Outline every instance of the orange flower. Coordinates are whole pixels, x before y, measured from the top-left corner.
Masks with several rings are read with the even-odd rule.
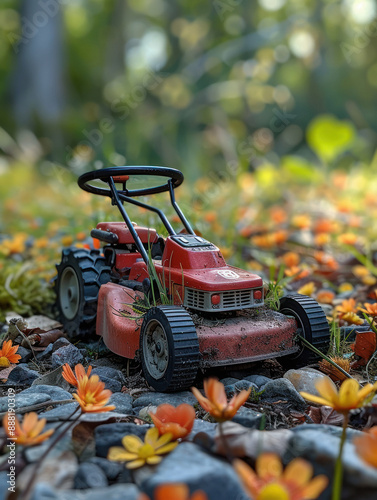
[[[341,319],[344,321],[345,321],[350,324],[361,325],[364,323],[364,320],[357,315],[357,314],[352,312],[348,312],[348,313],[342,315]]]
[[[77,388],[79,380],[81,380],[85,377],[89,377],[92,370],[92,366],[88,366],[87,374],[85,371],[84,367],[80,364],[76,365],[75,368],[75,375],[70,367],[67,362],[64,366],[63,364],[63,370],[62,374],[64,379],[69,383]]]
[[[17,352],[19,346],[12,346],[12,340],[11,340],[4,342],[1,349],[0,350],[0,368],[5,368],[9,367],[11,363],[18,363],[19,359],[21,359],[21,355],[15,353]]]
[[[339,243],[347,245],[355,245],[358,239],[357,235],[353,233],[346,233],[339,235],[338,238],[337,237]]]
[[[314,257],[317,262],[321,265],[326,267],[332,270],[337,270],[339,266],[339,265],[333,257],[325,252],[321,251],[317,251],[315,252],[314,253]]]
[[[233,396],[229,403],[228,403],[225,391],[224,385],[215,378],[211,378],[204,381],[204,389],[206,397],[201,394],[199,390],[194,387],[191,389],[194,395],[202,407],[206,411],[219,422],[221,422],[232,419],[235,415],[240,407],[246,402],[251,392],[251,388],[248,390],[243,390],[237,395]]]
[[[154,494],[154,500],[208,500],[207,496],[204,492],[200,490],[196,491],[190,496],[189,488],[184,484],[176,483],[178,484],[168,484],[159,486],[155,489]],[[150,500],[146,494],[142,493],[137,500]]]
[[[14,414],[10,417],[8,412],[3,419],[3,427],[7,435],[10,439],[18,444],[26,446],[31,446],[39,444],[48,438],[54,433],[54,429],[50,429],[42,434],[41,433],[45,426],[46,422],[45,418],[38,420],[38,416],[35,412],[24,414],[22,425]]]
[[[89,378],[86,376],[77,379],[77,393],[73,394],[73,396],[78,402],[81,408],[82,412],[95,413],[110,411],[116,408],[114,405],[105,406],[108,402],[112,394],[110,390],[105,389],[105,383],[100,381],[98,375],[93,375]]]
[[[287,214],[285,210],[280,207],[276,206],[270,209],[270,216],[274,223],[278,225],[282,224],[283,223],[287,220]]]
[[[330,235],[326,233],[319,233],[315,235],[314,240],[315,245],[319,247],[322,247],[326,245],[330,242]]]
[[[310,270],[308,269],[302,269],[298,266],[294,266],[290,268],[285,270],[285,274],[289,277],[293,277],[293,281],[297,281],[306,277],[310,274]]]
[[[336,310],[338,314],[340,319],[342,319],[345,314],[350,313],[356,313],[358,309],[356,303],[355,299],[349,298],[351,299],[344,299],[340,305],[336,307]]]
[[[193,407],[188,404],[182,404],[177,407],[175,407],[169,404],[159,405],[155,413],[150,413],[150,416],[154,424],[159,431],[160,435],[171,433],[174,440],[186,437],[191,431],[193,427],[195,418],[195,411]]]
[[[256,459],[256,472],[252,469],[244,462],[238,459],[234,460],[234,466],[248,494],[255,500],[293,500],[316,499],[326,487],[328,483],[328,478],[324,475],[319,475],[312,479],[313,473],[313,469],[310,463],[300,458],[296,458],[290,462],[284,470],[280,459],[276,454],[270,453],[263,453]]]
[[[361,308],[359,308],[360,311],[365,313],[374,318],[377,317],[377,303],[372,304],[368,303],[364,303],[365,309]]]
[[[295,252],[286,252],[282,257],[282,259],[285,265],[289,268],[291,268],[298,265],[300,261],[300,255]]]
[[[317,293],[316,298],[317,301],[324,304],[331,304],[333,301],[335,297],[335,295],[333,292],[326,290],[322,290]]]
[[[374,467],[377,468],[377,426],[371,428],[365,433],[361,436],[355,438],[353,442],[356,448],[357,453],[365,462]]]
[[[315,222],[314,228],[314,232],[317,234],[324,233],[331,233],[333,230],[334,225],[333,221],[332,221],[328,219],[320,219]]]
[[[302,230],[307,229],[309,228],[311,224],[311,220],[309,216],[304,214],[301,214],[293,216],[291,222],[293,226]]]

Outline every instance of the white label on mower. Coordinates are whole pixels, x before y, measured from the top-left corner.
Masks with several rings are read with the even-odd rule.
[[[231,270],[220,270],[222,271],[218,271],[218,275],[219,275],[224,278],[229,279],[236,279],[240,277],[237,273]]]

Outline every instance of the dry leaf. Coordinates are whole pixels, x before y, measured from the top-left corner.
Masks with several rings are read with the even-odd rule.
[[[377,346],[377,342],[376,335],[372,330],[367,332],[356,332],[356,336],[355,343],[351,345],[352,350],[354,351],[355,355],[361,357],[352,364],[352,368],[356,368],[358,366],[365,366],[376,350]]]
[[[310,406],[308,414],[309,416],[315,424],[339,425],[342,425],[344,417],[332,408],[328,406],[324,406],[318,407]]]
[[[47,331],[40,331],[40,329],[35,329],[28,331],[30,332],[27,337],[27,339],[23,339],[21,345],[24,347],[32,346],[35,347],[46,347],[50,344],[53,343],[60,338],[64,336],[63,332],[59,329],[55,329]]]

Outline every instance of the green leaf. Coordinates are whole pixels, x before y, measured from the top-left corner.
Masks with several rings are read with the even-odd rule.
[[[342,121],[331,115],[320,115],[311,121],[307,130],[307,141],[312,150],[325,162],[330,162],[351,146],[355,138],[356,134],[354,127],[349,121]]]

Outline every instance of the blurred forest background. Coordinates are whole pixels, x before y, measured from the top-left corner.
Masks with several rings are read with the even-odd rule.
[[[192,180],[212,171],[222,175],[228,170],[255,170],[267,161],[278,166],[281,156],[294,155],[346,168],[356,161],[371,162],[376,145],[377,35],[376,0],[181,0],[170,2],[165,0],[2,0],[0,11],[0,47],[1,123],[0,144],[5,160],[25,153],[33,161],[46,159],[68,167],[77,173],[102,166],[130,164],[157,164],[178,167]]]
[[[55,263],[60,261],[62,246],[94,247],[89,233],[99,220],[119,219],[119,215],[107,200],[82,192],[75,181],[82,172],[114,165],[163,165],[182,169],[187,181],[177,194],[178,201],[197,230],[219,246],[228,262],[274,277],[273,267],[283,266],[286,276],[298,283],[304,276],[307,281],[322,269],[329,285],[339,292],[345,274],[331,275],[349,255],[349,247],[370,258],[377,249],[377,120],[376,105],[377,77],[377,0],[144,0],[1,0],[0,11],[0,270],[0,311],[13,310],[23,314],[45,309],[46,303],[54,300],[49,282],[55,274]],[[131,219],[161,229],[152,214],[135,209]],[[369,267],[362,279],[374,288],[377,281],[377,267]],[[177,225],[165,192],[163,201],[152,200],[166,209],[173,223]],[[348,269],[350,282],[360,279]]]

